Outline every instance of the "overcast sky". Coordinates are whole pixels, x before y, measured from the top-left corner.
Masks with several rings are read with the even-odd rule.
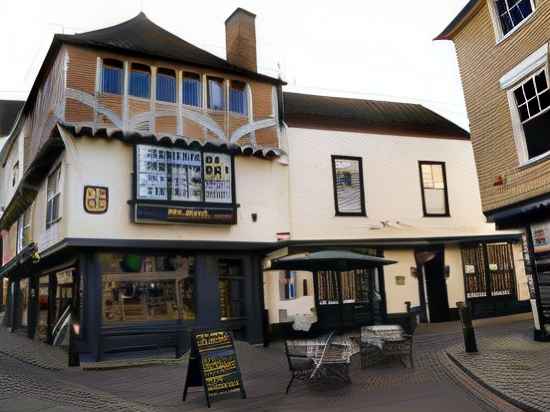
[[[289,83],[287,90],[321,94],[422,103],[464,126],[468,125],[454,48],[451,42],[432,42],[433,38],[446,26],[468,0],[424,0],[417,2],[406,0],[341,0],[337,1],[315,0],[203,0],[199,1],[181,0],[19,0],[2,2],[0,17],[0,52],[3,62],[0,79],[0,99],[25,99],[55,32],[71,33],[92,30],[116,24],[134,17],[141,9],[157,24],[192,43],[225,58],[225,40],[224,21],[236,7],[242,7],[256,14],[257,42],[259,71],[272,75],[280,74]]]

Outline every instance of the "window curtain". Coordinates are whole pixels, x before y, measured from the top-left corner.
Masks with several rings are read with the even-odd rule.
[[[216,80],[208,80],[209,105],[209,108],[213,110],[224,110],[224,97],[223,82]]]
[[[103,69],[102,84],[102,88],[103,92],[117,94],[122,94],[122,69],[116,67],[108,66],[104,66]]]
[[[157,76],[157,100],[162,101],[176,103],[176,81],[175,77],[170,75],[159,73]]]
[[[246,115],[248,114],[247,95],[245,89],[240,89],[230,88],[229,96],[230,100],[230,111],[236,113]]]
[[[183,99],[182,97],[183,104],[198,107],[200,107],[200,97],[201,93],[200,80],[192,78],[184,78],[183,83]]]
[[[150,98],[150,74],[147,72],[139,70],[132,70],[130,76],[130,95],[143,98]]]

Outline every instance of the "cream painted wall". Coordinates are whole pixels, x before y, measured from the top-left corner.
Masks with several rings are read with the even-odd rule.
[[[285,272],[274,271],[264,273],[264,296],[265,306],[268,311],[269,319],[270,324],[282,322],[279,316],[279,310],[286,310],[289,322],[295,314],[313,314],[315,310],[313,274],[309,272],[297,272],[296,275],[296,299],[286,300],[280,299],[279,286],[279,275]],[[308,295],[304,297],[303,282],[304,278],[308,284]]]
[[[12,198],[23,174],[23,169],[24,161],[23,157],[24,153],[23,138],[24,140],[23,132],[20,132],[6,156],[5,162],[0,169],[0,183],[1,187],[0,194],[0,207],[6,207]],[[13,171],[14,165],[19,162],[18,178],[14,187],[12,180]]]
[[[450,274],[446,281],[447,285],[448,300],[450,308],[456,308],[456,302],[465,302],[464,280],[462,259],[460,246],[456,245],[446,245],[444,255],[444,264],[450,266]]]
[[[299,240],[307,239],[336,238],[426,237],[427,233],[447,235],[451,232],[456,235],[486,232],[494,232],[494,226],[486,223],[482,212],[472,148],[470,141],[368,134],[348,132],[289,128],[287,134],[289,148],[291,224],[292,239]],[[335,217],[331,158],[332,154],[361,157],[363,161],[367,217]],[[423,218],[418,160],[446,161],[447,180],[451,218]],[[390,221],[392,228],[380,230],[380,221]]]
[[[513,244],[513,255],[516,274],[516,280],[517,296],[518,300],[530,300],[527,277],[525,269],[525,263],[523,257],[523,249],[521,243]]]
[[[405,302],[410,301],[413,307],[420,305],[419,294],[418,279],[412,276],[410,268],[416,266],[414,251],[411,249],[397,249],[393,250],[384,250],[384,257],[391,260],[397,261],[398,263],[384,267],[384,278],[386,295],[387,309],[388,314],[406,312],[406,307]],[[399,285],[396,284],[396,276],[405,276],[405,285]]]
[[[67,179],[66,186],[67,193],[66,206],[66,237],[89,238],[145,239],[234,241],[259,241],[271,242],[276,240],[276,233],[289,231],[288,214],[288,167],[275,160],[271,161],[250,157],[236,157],[235,162],[237,204],[238,202],[238,225],[144,224],[135,224],[130,221],[130,211],[127,203],[132,197],[133,146],[114,140],[83,137],[77,139],[67,133],[62,133],[66,146]],[[96,185],[109,187],[109,208],[107,213],[99,215],[87,214],[82,207],[84,185]],[[251,213],[258,213],[258,221],[253,223]]]

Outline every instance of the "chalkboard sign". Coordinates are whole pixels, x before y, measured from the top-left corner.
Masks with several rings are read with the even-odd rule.
[[[242,399],[246,398],[246,394],[244,388],[231,332],[222,330],[194,330],[191,335],[191,349],[187,375],[183,396],[183,401],[186,400],[187,392],[189,387],[203,386],[208,407],[210,407],[210,396],[234,392],[240,392]]]

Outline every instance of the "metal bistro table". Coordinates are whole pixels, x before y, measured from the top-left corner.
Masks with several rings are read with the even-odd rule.
[[[367,367],[367,362],[370,356],[372,356],[377,352],[382,354],[382,358],[388,356],[397,356],[406,368],[407,366],[402,357],[409,357],[411,363],[411,367],[414,367],[412,348],[412,335],[408,335],[400,325],[375,325],[361,328],[361,342],[360,346],[361,356],[361,368],[364,369]]]

